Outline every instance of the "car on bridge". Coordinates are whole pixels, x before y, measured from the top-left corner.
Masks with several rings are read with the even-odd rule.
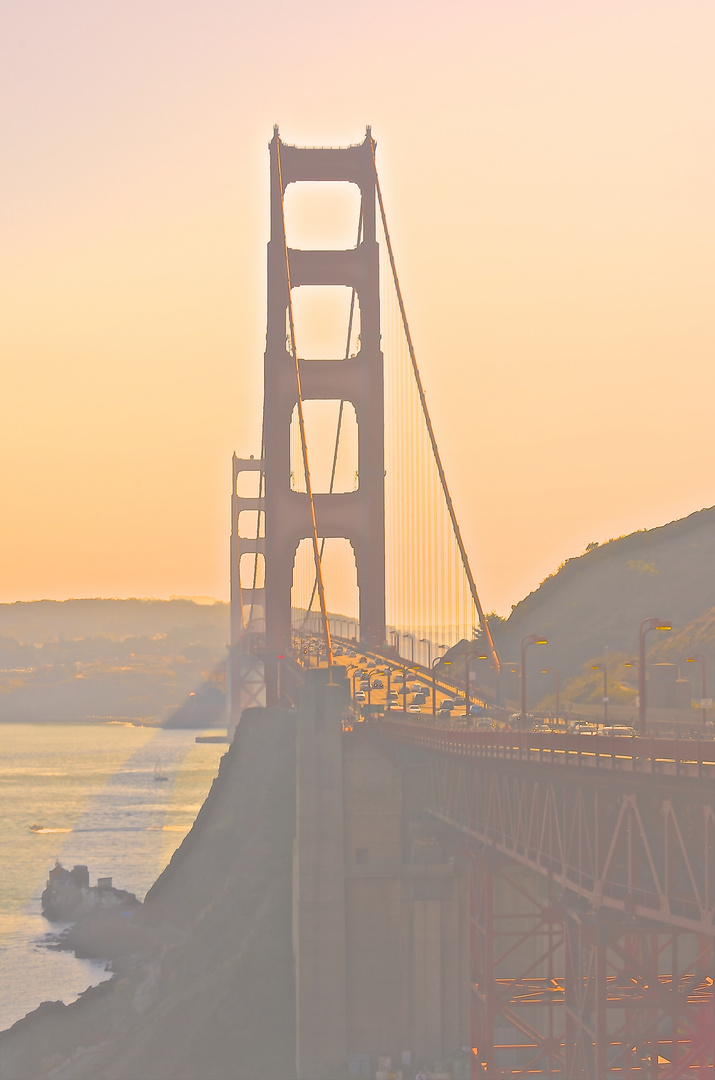
[[[637,737],[637,732],[633,727],[625,725],[613,725],[611,726],[603,726],[598,730],[598,734],[602,736]]]
[[[361,691],[357,691],[354,696],[354,700],[359,703],[364,703],[366,700],[366,696],[365,692]]]
[[[417,703],[413,703],[407,706],[407,711],[411,713],[421,713],[421,705]]]
[[[372,682],[372,689],[384,689],[384,684],[381,679],[375,678]]]
[[[531,730],[531,727],[537,722],[534,716],[528,713],[523,716],[520,713],[510,714],[509,722],[514,729]]]

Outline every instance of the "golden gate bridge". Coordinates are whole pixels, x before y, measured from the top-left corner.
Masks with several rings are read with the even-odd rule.
[[[364,737],[411,748],[430,772],[429,813],[458,838],[470,867],[471,1076],[590,1077],[629,1075],[666,1079],[713,1076],[713,939],[715,935],[715,755],[713,742],[606,738],[590,741],[574,733],[460,729],[438,715],[437,702],[462,693],[466,722],[472,701],[495,703],[492,688],[470,685],[470,646],[478,637],[481,657],[498,676],[501,663],[479,598],[430,416],[400,285],[370,129],[361,143],[347,147],[298,147],[285,144],[276,127],[270,146],[270,228],[262,443],[258,456],[232,459],[230,718],[235,726],[244,708],[293,700],[309,647],[316,663],[332,668],[353,652],[353,700],[357,673],[367,676],[368,705],[377,669],[388,677],[384,708],[355,711],[345,722],[345,738],[355,737],[360,712],[383,718],[365,725]],[[326,249],[289,246],[291,192],[305,185],[350,185],[358,194],[349,247]],[[341,341],[327,357],[309,354],[308,298],[321,293],[342,298],[344,323]],[[432,710],[407,712],[407,684],[412,676],[423,696],[431,691]],[[457,642],[465,643],[461,682],[438,657]],[[355,596],[355,609],[337,615],[333,597]]]

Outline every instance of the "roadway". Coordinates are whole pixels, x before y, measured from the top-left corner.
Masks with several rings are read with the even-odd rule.
[[[459,699],[459,705],[451,711],[451,720],[464,722],[468,715],[468,707],[464,697],[464,688],[418,663],[366,649],[350,639],[333,637],[335,666],[344,666],[351,690],[351,700],[356,711],[409,712],[413,719],[418,711],[433,718],[432,698],[434,682],[435,713],[442,709],[445,701]],[[312,635],[296,636],[294,657],[306,668],[323,663],[319,639]],[[494,723],[501,728],[508,717],[509,710],[489,703],[478,687],[470,689],[470,704],[480,706],[498,718]],[[415,697],[419,697],[418,684],[425,697],[425,703],[416,707]],[[390,691],[398,692],[396,702],[391,708],[387,698]],[[362,690],[362,682],[369,682],[369,689]],[[366,694],[364,700],[359,696],[361,692]],[[382,684],[375,687],[375,680]]]

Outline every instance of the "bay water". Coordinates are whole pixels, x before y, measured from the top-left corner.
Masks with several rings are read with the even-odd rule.
[[[192,825],[215,776],[226,744],[195,743],[196,732],[152,728],[114,722],[65,724],[0,724],[0,1030],[4,1029],[46,1000],[74,1001],[86,988],[110,977],[103,962],[76,959],[73,954],[48,948],[66,924],[50,923],[41,915],[40,899],[49,871],[58,859],[65,868],[86,863],[92,885],[98,877],[112,877],[114,886],[129,890],[142,899]],[[166,782],[156,780],[157,773],[167,776]]]

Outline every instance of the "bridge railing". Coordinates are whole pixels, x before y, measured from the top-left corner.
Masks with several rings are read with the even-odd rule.
[[[429,751],[456,756],[542,764],[661,775],[705,778],[715,781],[715,740],[664,739],[659,738],[495,731],[485,732],[451,731],[392,719],[380,722],[381,730],[393,737]]]

